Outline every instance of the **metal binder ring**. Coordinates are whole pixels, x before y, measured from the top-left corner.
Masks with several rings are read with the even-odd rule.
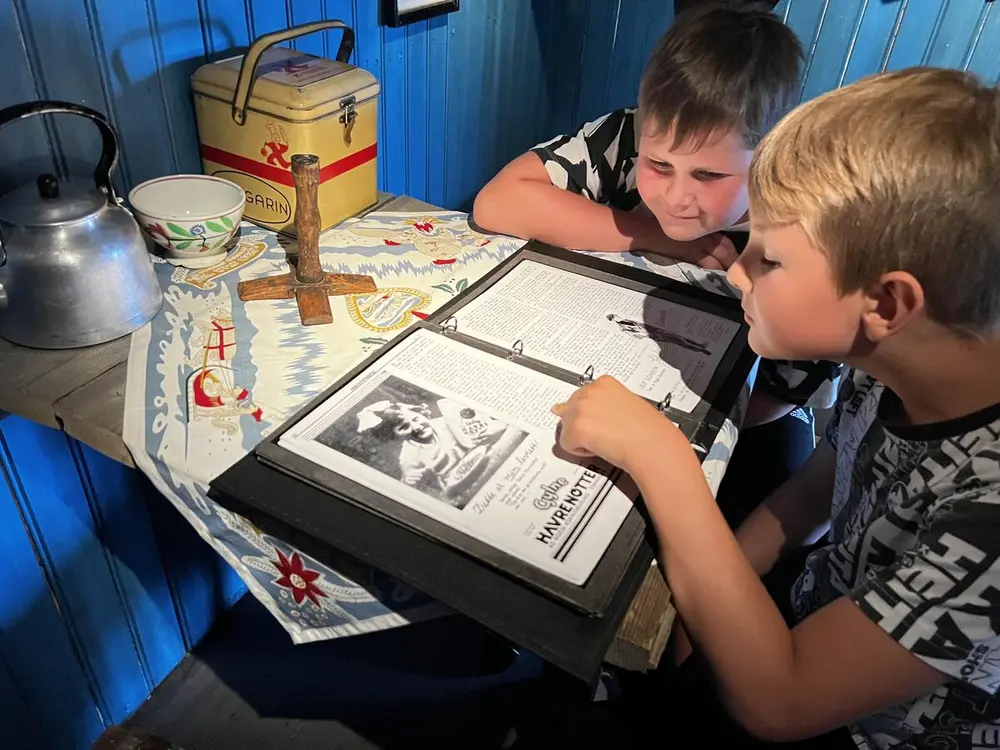
[[[508,359],[513,359],[519,357],[523,354],[523,341],[518,339],[511,347],[508,354]]]
[[[581,376],[579,382],[581,386],[585,385],[593,381],[594,371],[594,367],[589,365]]]
[[[672,393],[668,392],[665,396],[659,403],[657,406],[658,411],[662,414],[665,414],[669,410],[671,403]]]
[[[445,320],[441,324],[441,329],[445,332],[449,333],[453,333],[457,332],[457,320],[453,315]]]

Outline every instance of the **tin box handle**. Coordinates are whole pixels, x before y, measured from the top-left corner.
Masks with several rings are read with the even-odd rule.
[[[246,119],[246,110],[256,76],[256,71],[259,60],[266,49],[281,42],[316,32],[336,28],[343,28],[343,35],[335,58],[337,62],[347,63],[355,46],[355,35],[353,29],[339,20],[329,20],[304,24],[260,37],[250,46],[243,60],[238,79],[232,106],[232,115],[235,122],[242,126]]]

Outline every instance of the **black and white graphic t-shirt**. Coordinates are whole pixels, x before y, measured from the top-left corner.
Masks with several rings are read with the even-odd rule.
[[[552,182],[555,186],[622,210],[632,211],[642,203],[636,184],[636,163],[638,158],[635,109],[621,109],[585,124],[575,134],[558,136],[531,149],[542,161]],[[841,365],[828,362],[795,362],[762,360],[757,375],[772,394],[786,402],[800,406],[830,407],[835,399]],[[742,250],[745,244],[731,234],[738,250]]]
[[[1000,404],[966,417],[932,425],[904,425],[901,404],[893,392],[863,373],[851,370],[843,378],[835,412],[825,435],[837,454],[829,545],[811,553],[791,595],[797,614],[802,618],[841,596],[849,596],[869,618],[908,651],[950,678],[935,692],[860,722],[854,729],[859,748],[975,750],[1000,747],[1000,521]]]

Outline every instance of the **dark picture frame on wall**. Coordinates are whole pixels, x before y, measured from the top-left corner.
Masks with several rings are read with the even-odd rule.
[[[459,10],[461,0],[381,0],[381,24],[393,27],[399,27],[441,15]]]

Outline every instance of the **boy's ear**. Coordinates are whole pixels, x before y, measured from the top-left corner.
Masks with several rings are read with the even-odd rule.
[[[865,291],[865,307],[862,316],[862,322],[867,338],[873,342],[878,342],[900,331],[908,325],[924,311],[925,299],[921,283],[911,274],[904,271],[894,271],[883,275]]]

